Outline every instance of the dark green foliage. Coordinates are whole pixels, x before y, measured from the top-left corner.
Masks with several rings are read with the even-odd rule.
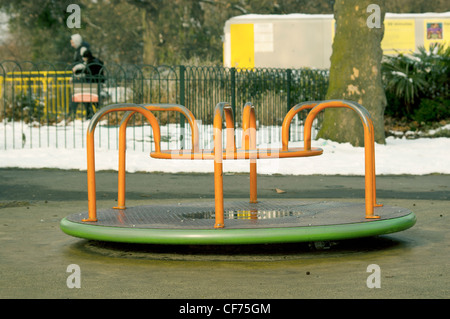
[[[427,99],[425,98],[421,100],[418,108],[413,115],[413,119],[419,123],[424,123],[426,124],[450,118],[450,100],[441,98],[431,99]]]
[[[415,120],[420,123],[434,121],[448,117],[449,112],[448,108],[450,96],[449,90],[450,76],[450,48],[443,45],[434,44],[428,50],[422,47],[416,52],[410,55],[399,54],[396,56],[386,56],[382,65],[383,79],[385,87],[388,104],[386,110],[386,114],[397,118],[405,118]]]

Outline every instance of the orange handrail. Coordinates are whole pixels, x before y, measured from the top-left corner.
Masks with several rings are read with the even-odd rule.
[[[251,150],[256,151],[256,118],[254,106],[250,103],[246,103],[244,106],[242,118],[242,127],[243,131],[242,142],[242,148],[247,151]],[[256,158],[257,156],[256,152],[249,153],[250,163],[250,203],[257,203],[257,162]]]
[[[306,109],[311,109],[319,103],[317,102],[305,102],[298,104],[291,108],[284,118],[282,125],[282,150],[284,151],[288,151],[289,133],[290,125],[293,118],[296,114]]]
[[[178,112],[184,115],[188,122],[191,128],[192,138],[192,151],[196,153],[199,149],[199,131],[198,127],[197,122],[192,112],[183,105],[175,104],[145,104],[141,105],[150,111],[173,111]]]
[[[96,113],[94,115],[90,122],[87,132],[86,144],[87,150],[87,164],[88,186],[88,218],[83,220],[91,222],[97,221],[96,206],[96,193],[95,170],[95,163],[94,134],[96,126],[101,118],[107,114],[113,112],[121,112],[119,111],[135,113],[136,112],[142,114],[148,121],[152,127],[154,138],[156,151],[160,151],[160,139],[161,141],[160,128],[157,119],[151,112],[141,105],[131,104],[122,104],[118,105],[113,105],[107,106],[101,109]],[[130,113],[126,113],[127,122],[130,116]],[[124,141],[122,138],[122,144]]]
[[[242,141],[242,145],[243,149],[247,150],[252,149],[252,150],[256,149],[256,118],[254,106],[251,103],[247,102],[244,107],[242,114],[242,128],[243,132]]]
[[[340,100],[331,100],[327,101],[319,102],[309,112],[304,125],[304,148],[307,150],[311,149],[311,130],[313,121],[319,112],[327,108],[347,108],[356,112],[359,116],[362,122],[364,129],[365,161],[365,196],[366,212],[365,217],[369,219],[375,219],[380,217],[374,215],[374,206],[380,206],[376,204],[375,170],[374,145],[374,131],[373,122],[368,111],[356,102]]]
[[[128,112],[124,116],[120,125],[119,134],[119,158],[118,181],[118,201],[116,209],[126,209],[125,202],[125,164],[126,158],[125,154],[126,150],[126,128],[129,120],[135,112]],[[181,105],[175,104],[149,104],[141,106],[150,111],[175,111],[183,114],[188,121],[191,128],[192,142],[192,151],[194,152],[199,150],[199,132],[197,122],[191,111]],[[160,149],[155,151],[160,152]]]

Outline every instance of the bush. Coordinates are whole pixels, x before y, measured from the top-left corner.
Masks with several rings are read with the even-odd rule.
[[[397,119],[401,119],[405,117],[405,106],[404,102],[397,98],[395,94],[389,91],[384,92],[386,93],[387,106],[385,110],[385,115],[389,117]]]
[[[392,56],[386,57],[382,65],[383,77],[386,91],[388,92],[390,97],[397,99],[403,103],[405,107],[403,111],[407,117],[409,115],[413,112],[413,108],[420,94],[424,92],[427,83],[416,61],[400,53],[398,56],[390,57]]]
[[[424,47],[420,47],[417,52],[410,55],[399,54],[396,56],[385,56],[382,65],[383,78],[386,94],[388,104],[386,110],[386,114],[398,118],[403,118],[412,119],[419,118],[428,122],[437,118],[432,118],[432,114],[439,116],[443,115],[435,113],[437,109],[447,112],[443,105],[447,105],[450,98],[449,90],[450,76],[450,47],[446,47],[442,45],[434,44],[427,51]],[[435,103],[431,101],[436,99]]]
[[[34,121],[40,122],[44,114],[44,108],[43,103],[40,102],[38,98],[36,98],[32,95],[28,95],[24,93],[18,93],[15,97],[11,103],[7,103],[5,110],[5,118],[9,121],[15,121],[22,120],[26,123],[30,123]]]
[[[419,107],[413,115],[413,119],[419,123],[423,123],[428,124],[435,121],[439,121],[445,119],[450,118],[450,100],[446,99],[438,98],[433,100],[431,99],[422,99],[420,103]]]

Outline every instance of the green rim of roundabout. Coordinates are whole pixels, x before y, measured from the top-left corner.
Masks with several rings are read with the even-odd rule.
[[[412,227],[416,221],[416,216],[412,212],[404,216],[389,219],[375,220],[364,222],[333,225],[290,227],[259,228],[251,229],[161,229],[100,226],[69,221],[66,217],[60,221],[61,230],[65,233],[72,236],[91,240],[126,243],[143,244],[184,245],[231,245],[254,244],[272,244],[321,241],[333,241],[374,236],[398,232]]]

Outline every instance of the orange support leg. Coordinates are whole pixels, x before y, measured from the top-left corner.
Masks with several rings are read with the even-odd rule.
[[[250,168],[250,203],[256,203],[258,202],[257,197],[257,166],[256,161],[255,159],[251,159]]]
[[[94,132],[88,134],[86,143],[87,151],[87,174],[88,184],[87,182],[88,190],[88,218],[81,221],[88,222],[97,222],[96,211],[96,192],[95,169],[95,161],[94,138]]]
[[[133,104],[124,104],[120,105],[114,105],[105,107],[98,111],[91,120],[89,125],[86,139],[87,155],[87,166],[88,188],[88,218],[82,220],[86,222],[97,222],[96,201],[95,163],[94,134],[95,128],[100,119],[108,113],[121,111],[128,112],[137,112],[142,114],[149,122],[152,127],[155,141],[155,150],[160,152],[160,129],[157,120],[151,112],[139,105]],[[121,156],[125,156],[125,149],[123,146],[121,149]],[[125,162],[123,157],[120,165],[123,166]],[[124,169],[119,171],[124,174]],[[123,180],[123,188],[124,186],[124,178]],[[123,195],[124,193],[124,188],[123,189]]]
[[[118,176],[118,199],[117,206],[113,207],[115,209],[126,209],[125,200],[125,195],[126,181],[125,183],[126,175],[126,133],[127,125],[131,117],[135,112],[127,112],[124,116],[120,125],[119,132],[119,153]]]
[[[221,136],[222,132],[221,128],[214,127],[214,180],[215,202],[215,223],[214,228],[224,228],[224,210],[223,187],[223,173],[222,150],[222,140]],[[222,123],[220,120],[220,124]]]
[[[214,163],[214,176],[215,198],[215,223],[214,228],[224,228],[224,210],[223,187],[223,166],[221,161]]]
[[[223,187],[223,156],[222,137],[222,133],[223,113],[225,112],[230,113],[226,116],[230,120],[233,118],[230,115],[231,109],[228,104],[223,103],[219,103],[215,108],[213,125],[214,129],[213,133],[214,145],[214,179],[215,201],[215,223],[214,228],[219,229],[224,227],[224,210]],[[231,125],[231,122],[228,121],[227,126]]]

